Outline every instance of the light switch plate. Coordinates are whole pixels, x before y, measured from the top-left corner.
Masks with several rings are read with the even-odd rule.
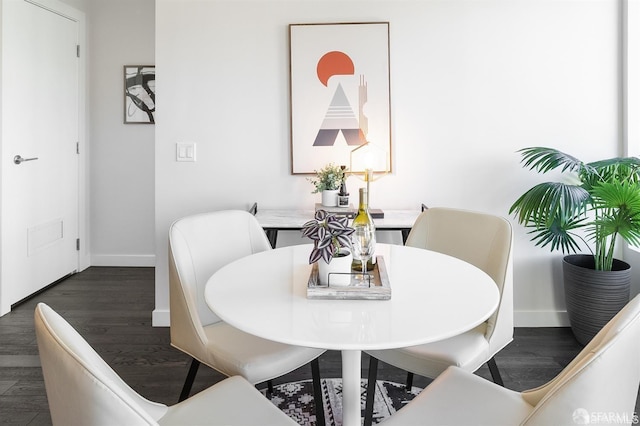
[[[192,142],[180,142],[176,144],[176,161],[181,162],[196,162],[196,144]]]

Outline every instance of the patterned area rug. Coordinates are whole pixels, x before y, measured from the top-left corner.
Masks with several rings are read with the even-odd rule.
[[[316,424],[315,407],[311,379],[274,386],[274,390],[271,400],[274,404],[302,426],[324,426]],[[373,423],[380,422],[401,408],[419,394],[422,389],[414,387],[410,392],[405,391],[405,384],[383,381],[377,381],[376,392],[374,403]],[[322,379],[322,383],[325,414],[325,421],[327,426],[342,426],[342,384],[341,379]],[[363,418],[366,396],[366,380],[361,380],[361,408]],[[266,395],[266,389],[260,391]]]

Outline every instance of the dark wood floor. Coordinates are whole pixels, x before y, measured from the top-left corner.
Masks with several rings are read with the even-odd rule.
[[[122,377],[133,388],[148,399],[171,405],[176,402],[188,368],[189,358],[169,345],[169,328],[151,327],[151,313],[154,308],[154,268],[115,268],[94,267],[73,276],[15,308],[11,313],[0,318],[0,424],[41,425],[51,424],[33,326],[33,311],[37,302],[45,302],[69,321]],[[507,388],[518,390],[528,389],[542,384],[557,374],[581,349],[568,328],[516,328],[514,342],[498,354],[496,358]],[[319,359],[322,377],[341,377],[339,353],[329,351]],[[194,385],[194,393],[222,379],[221,375],[205,367],[201,367]],[[400,382],[404,382],[404,373],[392,367],[381,364],[378,378]],[[307,365],[279,379],[276,383],[310,378],[310,369]],[[429,383],[428,379],[416,377],[413,385],[423,387]],[[476,374],[490,379],[488,369],[483,366]],[[363,377],[365,377],[369,358],[365,355],[363,361]]]

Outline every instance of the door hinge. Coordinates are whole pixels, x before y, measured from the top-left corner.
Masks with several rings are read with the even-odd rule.
[[[77,45],[76,48],[76,53],[78,58],[80,58],[80,45]]]
[[[80,249],[80,240],[78,237],[76,240],[76,250],[79,251]]]
[[[79,154],[80,154],[79,149],[79,142],[76,142],[76,153]]]

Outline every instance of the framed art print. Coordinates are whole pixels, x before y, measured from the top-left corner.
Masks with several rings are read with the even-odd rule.
[[[349,165],[351,151],[367,143],[385,152],[390,160],[391,152],[390,96],[389,34],[389,22],[365,23],[311,24],[290,24],[290,84],[291,168],[292,174],[308,174],[320,169],[326,164]],[[390,172],[391,162],[387,160],[384,165],[371,167],[376,172]],[[350,172],[358,172],[363,170],[350,170]]]
[[[138,123],[155,124],[155,66],[131,65],[125,65],[124,68],[124,124]]]

